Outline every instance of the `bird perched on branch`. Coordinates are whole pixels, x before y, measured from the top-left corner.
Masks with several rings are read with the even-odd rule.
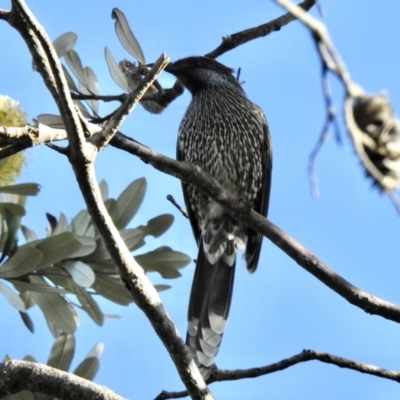
[[[232,74],[233,70],[212,59],[204,57],[188,57],[168,65],[165,70],[177,77],[192,94],[192,99],[180,124],[177,151],[178,160],[195,163],[212,176],[227,190],[263,216],[267,214],[270,190],[272,162],[272,150],[267,122],[261,109],[247,98],[241,86]],[[232,296],[237,250],[241,250],[244,255],[248,272],[254,272],[258,264],[262,240],[262,236],[238,221],[225,211],[223,207],[194,187],[183,183],[183,192],[189,218],[199,249],[188,311],[188,328],[186,342],[204,378],[208,377],[220,344],[228,315]]]

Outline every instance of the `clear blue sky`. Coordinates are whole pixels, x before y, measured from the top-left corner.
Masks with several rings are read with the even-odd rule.
[[[309,34],[300,23],[296,22],[265,38],[254,41],[222,56],[218,60],[233,68],[242,67],[241,78],[249,98],[261,106],[268,118],[274,145],[274,165],[269,218],[354,285],[383,299],[400,304],[399,230],[400,218],[388,199],[377,192],[365,177],[344,129],[341,106],[343,91],[335,79],[331,80],[343,141],[342,146],[337,145],[332,135],[321,151],[316,165],[321,196],[317,199],[311,198],[307,172],[308,156],[318,138],[325,116],[320,80],[320,63]],[[239,262],[231,314],[217,362],[220,368],[245,368],[265,365],[295,354],[306,348],[315,349],[389,369],[400,369],[400,326],[377,316],[371,316],[351,305],[302,269],[266,239],[258,271],[250,277]],[[57,1],[51,6],[43,1],[30,0],[29,5],[52,39],[67,31],[74,31],[79,37],[76,48],[84,64],[93,68],[99,79],[101,94],[117,94],[121,90],[112,82],[103,54],[106,45],[117,59],[129,58],[116,37],[110,11],[116,6],[125,13],[144,51],[147,62],[154,62],[163,51],[173,60],[190,55],[202,55],[217,47],[222,36],[269,21],[283,12],[271,1],[251,0],[244,2],[218,1],[184,2],[176,0],[135,2],[117,0]],[[152,399],[162,390],[181,390],[183,386],[166,352],[143,315],[134,305],[124,308],[100,300],[102,311],[121,315],[122,319],[108,319],[100,329],[83,314],[77,333],[77,352],[74,365],[81,360],[95,343],[104,341],[105,347],[96,381],[131,399]],[[400,109],[398,1],[356,0],[344,2],[326,0],[322,4],[331,36],[353,79],[371,94],[386,90],[395,109]],[[316,362],[308,362],[274,374],[251,380],[212,384],[211,389],[217,399],[297,399],[399,399],[400,386],[396,383]],[[168,245],[195,258],[197,251],[189,225],[164,198],[171,193],[181,202],[180,182],[123,153],[109,147],[100,154],[96,163],[98,178],[108,180],[112,196],[116,196],[135,178],[145,176],[148,181],[147,197],[132,227],[146,222],[149,218],[162,213],[173,213],[177,219],[169,232],[159,240],[149,240],[148,249]],[[20,182],[34,181],[43,186],[39,196],[28,201],[24,223],[43,238],[46,224],[45,212],[73,217],[84,205],[67,160],[49,149],[42,147],[27,151],[28,162]],[[29,53],[15,31],[1,20],[2,54],[0,92],[20,101],[30,120],[39,114],[57,111],[38,74],[32,71]],[[174,157],[177,128],[191,96],[186,92],[160,116],[149,115],[139,107],[122,127],[124,133],[166,155]],[[0,357],[6,354],[18,359],[29,353],[45,363],[53,340],[40,312],[34,309],[30,312],[37,330],[33,335],[25,329],[18,315],[0,295],[2,326],[0,333]],[[182,270],[183,278],[169,282],[174,288],[161,294],[166,308],[183,336],[186,328],[186,310],[193,270],[193,265]],[[164,73],[160,80],[166,87],[173,84],[173,78]],[[9,1],[0,0],[0,8],[9,8]],[[111,110],[107,104],[99,110],[104,115]],[[163,280],[154,273],[151,277],[156,284]]]

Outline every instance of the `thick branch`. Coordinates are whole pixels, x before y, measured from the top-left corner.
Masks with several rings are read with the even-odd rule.
[[[122,135],[116,135],[112,141],[112,145],[137,156],[145,162],[151,164],[154,168],[178,178],[186,183],[194,185],[204,193],[217,201],[233,216],[248,226],[264,235],[306,270],[352,304],[362,309],[369,314],[375,314],[396,322],[400,322],[400,307],[392,303],[382,300],[363,291],[354,286],[340,276],[287,234],[253,210],[249,213],[245,212],[246,206],[228,192],[213,178],[204,172],[196,165],[184,162],[178,162],[137,143]]]
[[[238,32],[223,38],[222,43],[215,49],[205,55],[206,57],[215,58],[231,50],[252,40],[269,35],[270,33],[278,31],[284,26],[297,19],[293,14],[289,12],[265,24]],[[298,5],[306,11],[312,8],[318,0],[305,0]]]
[[[109,389],[72,374],[47,366],[41,364],[24,361],[11,360],[0,364],[0,398],[14,394],[24,390],[28,390],[34,393],[40,393],[64,400],[75,400],[79,399],[92,400],[123,400],[123,397],[117,395]]]
[[[164,344],[176,366],[182,380],[193,399],[209,400],[213,398],[177,330],[165,311],[156,290],[146,276],[142,268],[136,263],[112,221],[101,198],[101,194],[95,176],[93,164],[97,149],[86,140],[79,116],[73,105],[65,78],[53,46],[42,28],[22,0],[13,0],[13,13],[16,17],[14,25],[24,38],[35,60],[41,67],[40,71],[47,85],[59,107],[67,132],[70,145],[69,158],[88,210],[94,224],[104,240],[106,247],[122,279],[131,293],[135,302],[148,318],[156,332]],[[119,121],[125,116],[121,115]]]

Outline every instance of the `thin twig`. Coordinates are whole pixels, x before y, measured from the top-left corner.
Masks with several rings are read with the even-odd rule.
[[[164,54],[162,54],[157,61],[132,93],[125,100],[108,121],[102,131],[94,138],[93,143],[96,147],[99,150],[105,147],[116,133],[118,129],[127,116],[131,113],[134,108],[148,89],[167,65],[169,61],[168,57]]]
[[[182,208],[176,201],[173,196],[169,194],[166,198],[167,198],[167,200],[171,202],[181,213],[185,218],[188,218],[188,214],[187,211]]]
[[[284,26],[297,19],[290,13],[286,13],[280,17],[260,26],[244,30],[233,34],[223,38],[222,43],[215,49],[205,55],[207,57],[214,59],[231,50],[252,40],[266,36],[273,32],[279,31]],[[306,11],[307,11],[313,7],[318,0],[305,0],[298,5]]]
[[[238,380],[251,378],[255,378],[284,370],[300,363],[316,360],[325,363],[335,365],[339,367],[353,370],[382,378],[400,382],[400,371],[389,370],[381,368],[368,364],[361,363],[324,352],[307,349],[298,354],[275,363],[266,366],[247,369],[227,370],[223,370],[216,368],[212,368],[210,377],[207,382],[208,383]],[[163,400],[181,398],[188,396],[186,391],[173,392],[163,391],[154,400]]]

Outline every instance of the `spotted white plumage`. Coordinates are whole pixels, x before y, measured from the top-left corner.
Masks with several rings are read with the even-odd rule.
[[[192,94],[192,100],[181,122],[177,147],[177,159],[195,163],[215,178],[230,192],[261,214],[266,215],[268,207],[272,164],[272,152],[268,128],[264,115],[259,107],[248,100],[241,86],[232,75],[232,70],[214,60],[203,57],[190,57],[168,65],[165,70],[175,75]],[[262,237],[236,220],[226,212],[224,208],[192,186],[183,184],[183,190],[190,221],[199,249],[188,312],[188,321],[187,344],[204,377],[207,378],[219,349],[229,312],[232,294],[237,250],[243,251],[248,269],[252,273],[257,267],[262,241]]]

